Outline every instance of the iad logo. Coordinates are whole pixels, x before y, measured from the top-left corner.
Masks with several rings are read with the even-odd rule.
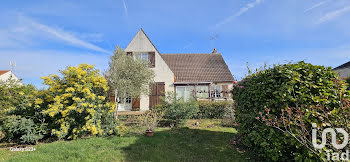
[[[317,144],[317,130],[315,129],[316,127],[317,126],[314,122],[312,125],[312,126],[314,129],[312,129],[312,143],[314,147],[318,149],[323,149],[321,148],[325,147],[327,140],[326,142],[327,133],[331,133],[332,138],[331,139],[332,143],[331,143],[334,148],[339,149],[343,149],[348,143],[348,136],[349,136],[347,132],[342,128],[335,128],[335,130],[343,135],[344,139],[343,143],[342,144],[338,144],[336,138],[336,132],[331,128],[326,128],[322,133],[322,140],[321,144]]]
[[[348,143],[348,133],[342,128],[334,128],[336,129],[328,128],[324,129],[322,133],[322,139],[321,144],[318,144],[317,141],[317,132],[316,128],[317,126],[314,122],[312,125],[313,129],[312,130],[312,142],[313,146],[317,149],[321,149],[325,147],[327,140],[327,134],[330,133],[331,135],[331,143],[334,148],[339,149],[343,149]],[[332,153],[332,156],[328,150],[327,152],[327,160],[333,160],[340,161],[338,160],[347,161],[349,160],[349,150],[345,150],[347,151],[340,154],[336,152]],[[335,130],[339,133],[341,133],[342,134],[344,139],[342,143],[340,144],[339,145],[336,138],[337,136]]]

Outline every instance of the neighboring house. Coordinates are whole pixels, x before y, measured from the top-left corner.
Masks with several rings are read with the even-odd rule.
[[[343,64],[333,69],[334,71],[338,73],[339,77],[342,79],[349,77],[350,77],[350,61],[348,62]]]
[[[136,35],[125,49],[126,53],[133,56],[138,55],[138,58],[149,60],[151,64],[151,68],[154,70],[155,76],[154,80],[155,84],[151,86],[151,93],[149,96],[143,95],[138,99],[133,99],[129,98],[125,100],[128,102],[124,105],[120,105],[119,110],[139,110],[143,111],[151,109],[154,105],[161,104],[161,98],[165,96],[165,93],[170,92],[176,93],[179,99],[189,100],[190,98],[194,98],[198,100],[224,100],[231,99],[230,94],[233,84],[234,79],[221,54],[217,53],[215,48],[213,53],[201,54],[161,54],[141,28]]]
[[[23,84],[19,78],[11,71],[10,70],[6,70],[4,71],[0,71],[0,81],[4,81],[3,82],[10,80],[8,79],[12,79],[18,82],[18,84],[23,85]]]

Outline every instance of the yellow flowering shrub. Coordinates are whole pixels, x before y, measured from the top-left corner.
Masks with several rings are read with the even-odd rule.
[[[105,95],[109,88],[108,88],[106,79],[100,75],[99,71],[95,69],[93,65],[81,64],[76,67],[68,67],[64,70],[60,71],[62,77],[55,75],[51,75],[46,77],[42,77],[44,84],[48,85],[46,100],[48,101],[47,109],[43,110],[43,114],[47,115],[52,119],[51,130],[51,134],[61,139],[75,139],[84,135],[103,135],[116,134],[122,126],[117,124],[117,122],[113,116],[115,104],[107,101]],[[42,103],[42,100],[37,99],[34,103]]]

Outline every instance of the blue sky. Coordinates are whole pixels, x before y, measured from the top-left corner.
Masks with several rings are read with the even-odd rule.
[[[210,0],[193,1],[183,0],[171,1],[149,0],[145,1],[129,0],[107,0],[91,1],[87,0],[55,1],[46,0],[26,1],[3,1],[0,7],[0,70],[10,69],[9,62],[16,61],[15,74],[23,79],[23,83],[30,83],[42,88],[40,77],[55,73],[69,65],[77,65],[81,63],[95,64],[98,69],[103,70],[107,69],[109,57],[117,44],[125,48],[141,26],[161,53],[210,53],[214,46],[222,54],[235,77],[239,79],[247,73],[246,65],[253,69],[261,66],[265,63],[269,65],[290,62],[305,61],[315,64],[335,67],[350,60],[350,0],[242,0],[220,1]],[[210,37],[217,35],[215,39],[211,42]]]

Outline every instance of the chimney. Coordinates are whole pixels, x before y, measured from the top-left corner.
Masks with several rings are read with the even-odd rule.
[[[212,54],[217,54],[217,51],[215,47],[212,52]]]

